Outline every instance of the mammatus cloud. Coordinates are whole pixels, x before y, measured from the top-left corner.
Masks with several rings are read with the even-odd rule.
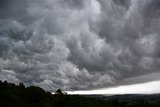
[[[27,85],[31,85],[32,84],[37,85],[47,90],[52,91],[61,88],[65,90],[93,89],[99,87],[105,87],[128,84],[152,81],[158,79],[160,74],[160,53],[159,49],[160,39],[160,13],[159,15],[160,4],[159,0],[82,0],[8,0],[1,0],[0,3],[0,80],[8,80],[16,83],[23,82]],[[151,75],[156,75],[157,76],[148,77]]]

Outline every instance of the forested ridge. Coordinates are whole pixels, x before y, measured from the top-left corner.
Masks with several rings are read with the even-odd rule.
[[[18,85],[12,84],[14,83],[9,83],[6,81],[2,82],[1,80],[0,82],[0,107],[160,107],[160,103],[159,100],[154,101],[150,100],[145,100],[141,99],[135,100],[122,100],[118,97],[108,97],[109,99],[106,97],[102,98],[89,96],[75,95],[69,95],[61,93],[52,94],[49,92],[47,92],[41,88],[36,86],[33,86],[25,87],[23,83],[21,83]]]

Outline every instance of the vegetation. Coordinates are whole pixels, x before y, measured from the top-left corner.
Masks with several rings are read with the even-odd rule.
[[[0,107],[160,107],[160,103],[159,100],[153,100],[152,102],[152,99],[148,100],[139,99],[137,100],[122,100],[118,97],[107,97],[101,98],[99,97],[75,95],[67,95],[63,94],[61,90],[59,89],[55,92],[57,93],[53,95],[49,92],[46,92],[46,91],[36,86],[33,86],[25,87],[22,82],[18,85],[12,84],[14,83],[9,83],[6,81],[2,82],[1,80],[0,82]]]
[[[63,94],[61,90],[62,89],[58,89],[55,93],[56,94]]]

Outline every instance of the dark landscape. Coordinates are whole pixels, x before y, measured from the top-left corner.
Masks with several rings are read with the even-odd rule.
[[[0,83],[0,107],[159,107],[160,105],[160,94],[148,95],[115,95],[111,96],[95,95],[71,95],[63,94],[59,88],[59,91],[56,91],[56,94],[52,94],[49,92],[47,92],[39,87],[35,86],[33,86],[25,87],[23,83],[21,83],[18,85],[12,84],[14,83],[9,83],[6,81],[2,82],[1,80]]]

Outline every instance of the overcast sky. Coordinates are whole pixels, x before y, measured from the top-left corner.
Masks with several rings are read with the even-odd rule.
[[[106,88],[114,86],[128,85],[157,81],[160,79],[160,0],[0,0],[0,80],[5,80],[16,83],[22,82],[28,85],[37,85],[48,91],[54,91],[58,88],[65,90],[90,90],[100,88]]]

